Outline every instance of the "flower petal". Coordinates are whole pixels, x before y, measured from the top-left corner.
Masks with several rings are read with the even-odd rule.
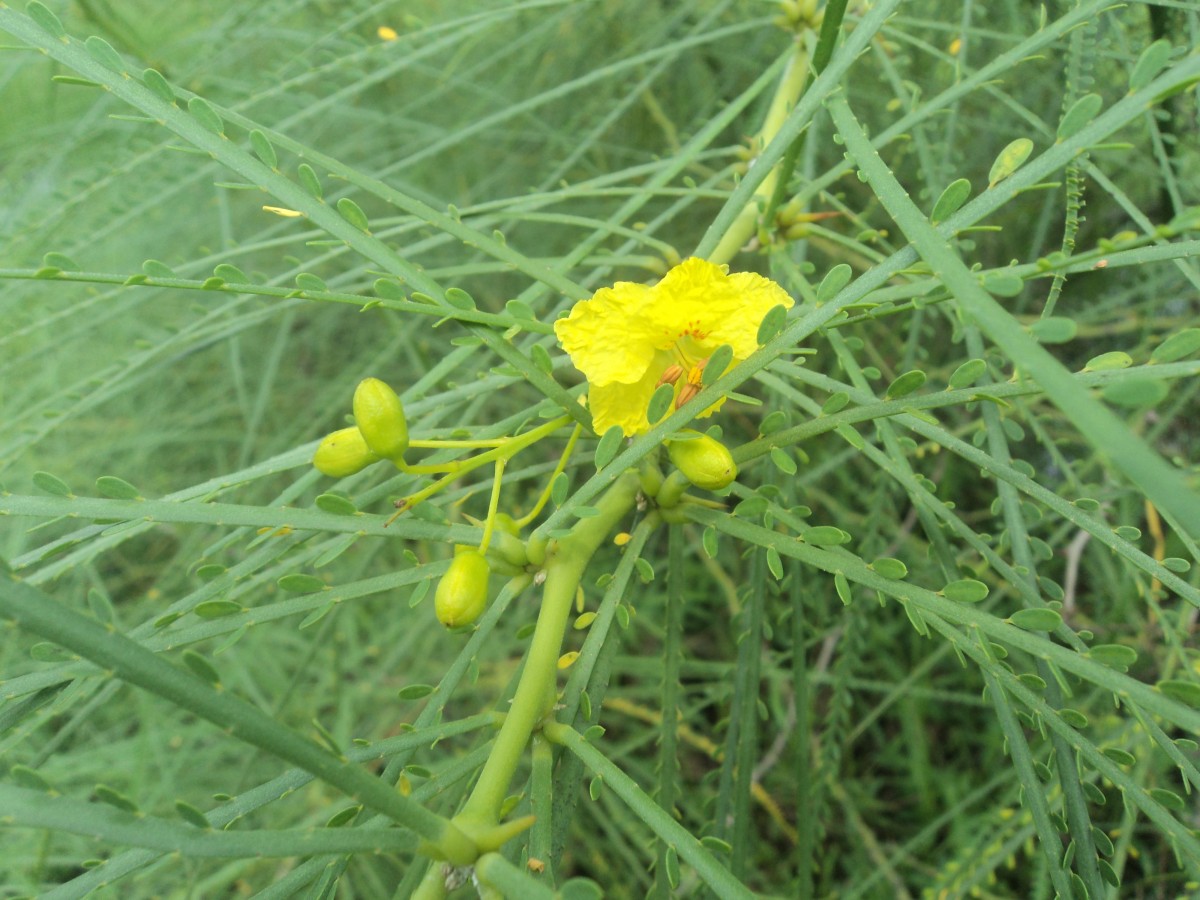
[[[634,384],[613,383],[606,385],[589,385],[588,407],[592,414],[593,428],[597,435],[602,435],[614,425],[619,426],[627,437],[646,432],[650,426],[647,416],[647,410],[661,374],[661,366],[648,369],[643,378]]]
[[[726,274],[726,267],[696,258],[690,258],[668,272],[655,288],[656,302],[648,314],[654,321],[654,331],[668,333],[671,341],[687,338],[694,340],[704,349],[710,351],[723,344],[730,344],[736,358],[745,358],[757,349],[757,330],[767,311],[776,305],[793,306],[792,298],[778,284],[754,273]]]
[[[590,299],[576,303],[568,317],[554,323],[555,334],[577,369],[583,373],[592,387],[613,384],[633,384],[642,379],[654,355],[655,341],[651,322],[642,313],[653,300],[653,290],[647,286],[628,282],[619,282],[612,287],[599,290]]]

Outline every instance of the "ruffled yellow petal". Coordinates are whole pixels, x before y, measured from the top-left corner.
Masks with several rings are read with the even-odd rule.
[[[591,299],[575,303],[568,318],[557,321],[554,325],[555,334],[577,369],[582,372],[593,387],[614,384],[634,384],[643,378],[652,359],[656,346],[653,324],[645,314],[645,308],[654,302],[653,289],[636,283],[620,282],[612,287],[599,290]]]
[[[726,274],[726,267],[696,258],[690,258],[668,272],[654,289],[656,302],[648,313],[654,320],[654,329],[672,341],[691,340],[708,352],[723,344],[730,344],[736,358],[745,358],[757,349],[757,331],[763,317],[770,308],[777,305],[792,306],[793,301],[781,287],[768,279],[753,273]]]
[[[661,366],[648,369],[643,378],[633,384],[612,383],[607,385],[589,384],[588,407],[592,414],[593,428],[596,434],[602,435],[614,425],[619,426],[627,437],[646,432],[650,426],[647,417],[647,409],[661,373]]]
[[[774,282],[755,273],[736,273],[725,278],[737,298],[737,311],[727,315],[714,325],[707,338],[707,343],[714,348],[727,343],[733,348],[735,358],[740,361],[758,349],[757,333],[763,319],[769,310],[778,305],[791,309],[793,300],[784,289]]]

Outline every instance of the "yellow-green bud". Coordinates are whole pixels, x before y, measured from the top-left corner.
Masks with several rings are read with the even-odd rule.
[[[409,444],[407,425],[401,400],[394,390],[378,378],[368,378],[361,381],[356,388],[353,400],[353,411],[357,425],[370,449],[380,457],[392,460],[401,459]]]
[[[328,434],[319,444],[312,461],[315,469],[328,476],[338,478],[344,477],[357,473],[370,464],[381,459],[367,445],[358,427],[348,427]]]
[[[724,445],[709,436],[702,434],[695,438],[668,442],[667,447],[670,460],[694,486],[706,490],[718,490],[727,486],[736,478],[738,470],[730,452]]]
[[[471,624],[482,614],[487,605],[490,568],[485,557],[474,548],[456,548],[456,553],[448,569],[439,582],[435,594],[435,612],[438,620],[447,627]]]

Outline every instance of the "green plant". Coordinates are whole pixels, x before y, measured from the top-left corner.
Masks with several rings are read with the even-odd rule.
[[[1200,56],[1172,47],[1200,15],[1080,1],[1041,16],[1022,3],[528,3],[213,6],[0,6],[5,33],[4,318],[0,614],[6,619],[0,716],[5,895],[485,896],[1022,896],[1188,896],[1200,881],[1194,802],[1200,687],[1194,646],[1200,506],[1195,455],[1200,148],[1194,123]],[[690,302],[722,307],[720,331],[682,320]]]

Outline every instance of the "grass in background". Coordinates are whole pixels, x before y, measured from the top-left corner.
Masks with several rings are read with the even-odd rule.
[[[562,649],[582,653],[560,678],[560,728],[536,739],[511,788],[514,817],[536,810],[539,823],[478,866],[484,892],[592,896],[690,896],[1186,896],[1197,891],[1197,544],[1197,108],[1199,16],[1184,5],[853,2],[829,65],[766,148],[755,142],[794,42],[774,3],[532,3],[53,4],[0,11],[7,49],[0,58],[0,406],[0,555],[21,579],[0,591],[6,618],[0,672],[4,896],[410,896],[427,872],[410,831],[379,827],[378,810],[410,825],[407,798],[450,818],[466,797],[514,688],[541,598],[527,574],[492,579],[492,605],[474,629],[449,633],[434,619],[432,597],[455,544],[478,542],[490,481],[470,478],[383,529],[391,503],[427,482],[378,466],[336,484],[309,466],[317,438],[345,424],[355,383],[374,374],[401,390],[413,435],[511,434],[569,410],[585,387],[549,330],[572,302],[618,280],[652,282],[687,255],[709,256],[748,222],[730,268],[770,274],[797,302],[765,347],[701,395],[740,392],[713,420],[743,471],[720,510],[688,505],[686,520],[659,528],[654,508],[622,518],[623,548],[606,539],[582,583],[585,618]],[[582,523],[613,476],[656,455],[663,436],[687,425],[687,410],[626,445],[585,434],[537,534]],[[566,430],[514,459],[500,507],[518,515],[534,505],[566,443]],[[778,219],[755,223],[757,183],[786,155]],[[313,778],[290,766],[319,746],[357,764]]]

